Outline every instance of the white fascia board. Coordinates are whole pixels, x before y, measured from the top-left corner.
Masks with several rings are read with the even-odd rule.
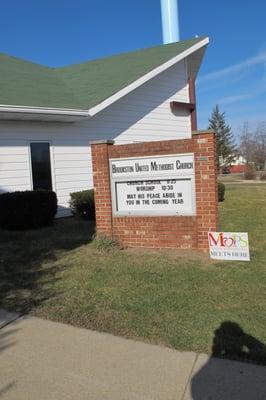
[[[187,57],[201,48],[208,45],[210,39],[207,37],[183,52],[156,68],[151,71],[127,86],[97,105],[89,109],[89,114],[91,117],[98,113],[118,100],[148,81],[169,68]]]
[[[81,117],[89,117],[89,113],[88,110],[75,109],[57,108],[36,107],[26,106],[4,105],[0,105],[0,112],[11,113],[23,114],[28,115],[28,114],[51,115],[66,116]]]

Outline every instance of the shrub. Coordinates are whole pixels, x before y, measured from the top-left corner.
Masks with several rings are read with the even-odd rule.
[[[57,198],[55,193],[51,191],[41,190],[35,191],[25,191],[5,193],[0,195],[0,227],[6,229],[21,229],[38,228],[52,224],[57,211]]]
[[[257,179],[256,178],[256,173],[255,171],[251,169],[251,170],[246,171],[244,174],[244,179],[249,180]]]
[[[95,210],[94,195],[94,191],[95,190],[91,189],[90,190],[86,190],[78,192],[74,192],[70,194],[70,207],[73,214],[88,220],[95,220]]]
[[[115,238],[111,238],[106,236],[102,234],[98,234],[94,236],[94,239],[92,243],[93,245],[98,251],[103,252],[109,252],[119,248],[121,249],[122,248],[119,244],[119,243]]]
[[[266,172],[264,171],[265,172],[261,172],[260,176],[260,180],[265,181],[266,181]]]
[[[218,201],[220,202],[224,201],[225,195],[225,186],[222,182],[218,182]]]

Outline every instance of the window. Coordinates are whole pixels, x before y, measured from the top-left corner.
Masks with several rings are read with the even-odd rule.
[[[50,143],[45,143],[36,142],[30,144],[31,158],[32,177],[33,183],[33,190],[44,189],[48,190],[52,190],[51,164],[50,157]]]

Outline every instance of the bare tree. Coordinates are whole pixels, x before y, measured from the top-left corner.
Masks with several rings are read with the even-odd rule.
[[[254,161],[258,169],[261,170],[265,168],[266,156],[266,121],[259,123],[255,132],[254,137],[255,144],[254,153]]]
[[[240,153],[245,159],[248,164],[252,163],[253,162],[254,142],[253,138],[253,134],[250,129],[249,122],[245,121],[241,130],[240,139],[240,144],[239,149]]]
[[[248,122],[246,121],[243,125],[241,132],[240,139],[240,144],[239,149],[240,153],[245,159],[248,164],[252,164],[257,168],[255,169],[261,170],[265,168],[266,156],[266,121],[260,122],[257,126],[256,130],[253,133],[251,130]]]

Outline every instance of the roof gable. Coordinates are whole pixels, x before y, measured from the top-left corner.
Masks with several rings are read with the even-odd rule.
[[[202,38],[194,38],[194,39],[123,54],[115,56],[60,68],[54,68],[46,67],[16,58],[0,54],[0,104],[35,107],[63,108],[88,110],[107,99],[142,77],[190,48],[203,40]]]

